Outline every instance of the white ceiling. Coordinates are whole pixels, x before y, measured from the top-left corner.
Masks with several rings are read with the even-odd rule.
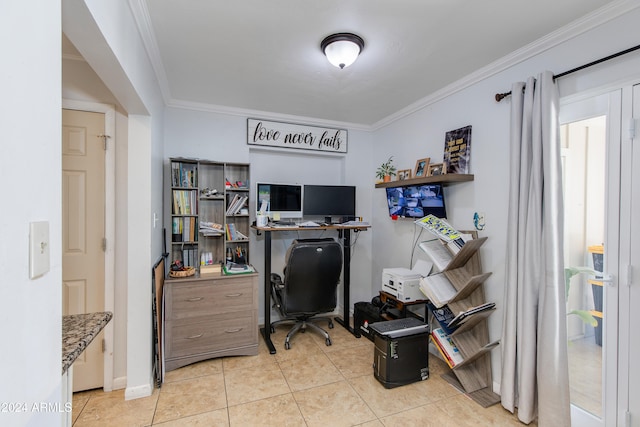
[[[371,126],[468,75],[607,4],[613,0],[293,0],[138,0],[140,6],[136,14],[167,103],[173,105],[195,106],[291,116]],[[322,38],[336,32],[352,32],[362,36],[366,45],[358,60],[352,66],[341,70],[329,64],[319,47]]]

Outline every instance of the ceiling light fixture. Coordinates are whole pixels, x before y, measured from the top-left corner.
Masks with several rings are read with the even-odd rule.
[[[321,49],[331,64],[342,69],[352,64],[364,48],[364,40],[357,35],[350,33],[336,33],[325,38],[321,43]]]

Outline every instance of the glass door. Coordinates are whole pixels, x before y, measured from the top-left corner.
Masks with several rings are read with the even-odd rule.
[[[570,389],[572,409],[572,424],[577,427],[615,425],[616,413],[617,362],[618,352],[617,287],[610,277],[617,277],[619,237],[620,185],[620,90],[610,93],[562,105],[560,114],[565,214],[565,268],[571,268],[576,274],[568,280],[567,305],[567,325]]]

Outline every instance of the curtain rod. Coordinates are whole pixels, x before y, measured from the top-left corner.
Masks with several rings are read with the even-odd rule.
[[[640,44],[635,46],[627,49],[613,54],[608,56],[580,66],[572,69],[553,76],[554,81],[557,79],[581,70],[601,63],[640,49]],[[496,102],[499,102],[506,97],[511,95],[511,91],[503,93],[496,93],[495,98]]]

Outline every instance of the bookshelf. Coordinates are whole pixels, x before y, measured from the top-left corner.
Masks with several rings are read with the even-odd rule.
[[[496,309],[492,308],[471,315],[456,329],[448,336],[458,350],[463,360],[453,365],[450,371],[444,374],[443,378],[460,390],[464,392],[472,399],[484,407],[488,407],[500,401],[500,397],[492,391],[492,376],[490,354],[491,350],[497,346],[498,342],[491,342],[489,338],[487,319]],[[486,303],[483,286],[483,282],[491,274],[482,272],[479,250],[488,237],[478,238],[476,231],[462,231],[462,233],[473,235],[473,239],[465,243],[461,250],[454,255],[448,265],[442,272],[455,289],[455,294],[446,305],[454,315]],[[441,327],[436,318],[432,316],[432,330]],[[442,353],[441,349],[433,353],[440,358],[446,358]]]
[[[169,158],[169,176],[170,190],[168,194],[171,208],[171,221],[168,227],[171,232],[170,262],[180,258],[185,265],[200,268],[203,256],[210,254],[213,264],[226,261],[228,256],[234,261],[242,259],[247,262],[249,258],[249,237],[250,216],[248,207],[250,191],[250,165],[243,163],[227,163],[201,159]]]

